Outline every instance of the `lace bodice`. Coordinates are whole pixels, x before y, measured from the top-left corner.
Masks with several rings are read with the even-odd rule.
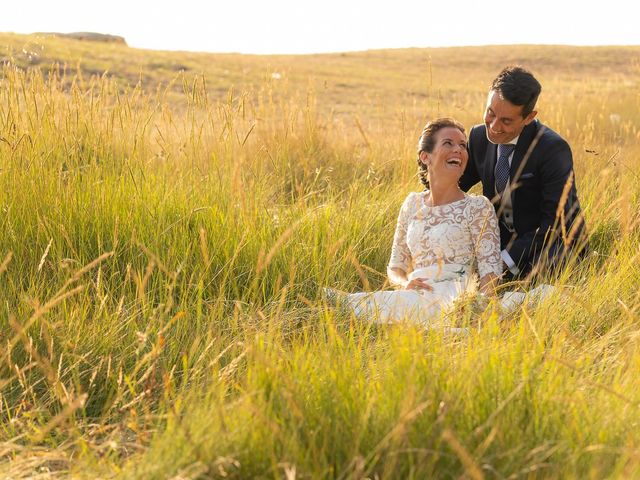
[[[416,269],[433,265],[456,264],[467,266],[476,271],[481,278],[490,272],[500,276],[502,272],[498,223],[493,207],[486,197],[465,194],[464,198],[449,204],[431,207],[426,205],[425,201],[428,192],[413,192],[405,199],[399,214],[388,268],[399,268],[408,273]]]

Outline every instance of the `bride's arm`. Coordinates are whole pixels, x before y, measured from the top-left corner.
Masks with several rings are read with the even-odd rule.
[[[502,270],[502,260],[500,254],[500,246],[498,221],[494,209],[489,200],[484,197],[476,197],[472,214],[473,215],[470,224],[479,277],[479,292],[486,295],[494,295]]]
[[[407,283],[407,275],[405,271],[399,268],[392,268],[388,267],[387,270],[387,274],[391,284],[395,286],[399,286],[404,288]]]
[[[488,273],[479,279],[479,292],[485,295],[491,296],[495,294],[495,290],[498,282],[499,277],[494,273]]]
[[[407,243],[407,231],[409,220],[411,213],[415,208],[417,199],[416,194],[410,193],[403,203],[398,216],[391,254],[390,260],[387,269],[387,274],[391,283],[404,289],[423,289],[432,290],[432,287],[421,279],[417,278],[409,280],[407,272],[411,269],[412,263],[412,258],[410,250]]]
[[[399,268],[387,268],[387,274],[390,281],[393,285],[398,286],[404,289],[420,289],[433,290],[433,288],[421,278],[416,278],[409,280],[407,275],[405,271]]]
[[[413,194],[409,194],[403,203],[398,216],[395,230],[390,259],[387,268],[387,274],[390,281],[393,285],[405,288],[408,279],[406,274],[412,263],[411,253],[407,243],[407,236],[408,220],[412,206],[412,202]]]

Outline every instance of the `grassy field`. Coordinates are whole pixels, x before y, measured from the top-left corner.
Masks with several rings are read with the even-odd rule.
[[[0,223],[0,478],[522,478],[634,478],[640,476],[640,55],[640,47],[545,47],[529,46],[392,50],[312,56],[253,56],[155,52],[55,38],[0,34]],[[320,299],[320,288],[328,285],[351,291],[383,287],[397,211],[407,192],[421,189],[416,177],[415,144],[424,122],[439,115],[452,115],[469,126],[480,121],[488,83],[508,63],[521,63],[535,72],[543,84],[539,117],[568,139],[573,148],[579,192],[590,232],[591,255],[556,278],[557,294],[535,309],[526,307],[503,319],[491,308],[482,313],[459,312],[458,324],[474,324],[470,337],[457,338],[408,326],[379,327],[337,312]]]

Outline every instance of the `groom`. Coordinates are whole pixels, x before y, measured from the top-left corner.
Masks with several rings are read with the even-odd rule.
[[[489,91],[483,124],[474,126],[470,131],[468,143],[469,161],[460,182],[461,188],[466,191],[478,182],[482,182],[483,194],[493,202],[499,221],[503,264],[509,278],[522,278],[538,266],[557,266],[573,251],[577,252],[585,246],[584,222],[577,196],[571,149],[563,138],[537,120],[535,107],[542,86],[530,72],[520,67],[505,67],[494,80]]]

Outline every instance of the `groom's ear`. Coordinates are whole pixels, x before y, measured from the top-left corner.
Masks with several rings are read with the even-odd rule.
[[[525,118],[524,123],[525,125],[529,125],[535,118],[537,114],[537,112],[536,110],[532,110]]]

